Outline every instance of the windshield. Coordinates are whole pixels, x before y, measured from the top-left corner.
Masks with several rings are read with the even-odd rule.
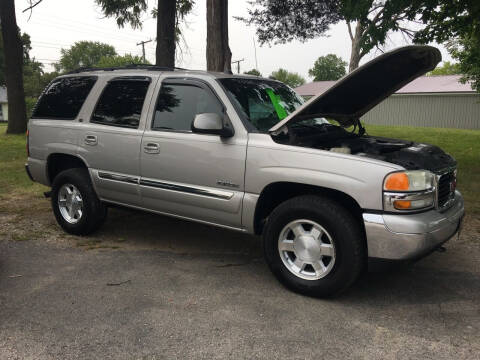
[[[266,132],[277,123],[282,120],[299,107],[305,102],[300,96],[284,84],[274,81],[270,81],[263,79],[229,78],[220,79],[220,81],[227,91],[230,97],[237,107],[254,127],[259,131]],[[319,118],[308,120],[312,124],[319,124],[328,123],[327,119]]]

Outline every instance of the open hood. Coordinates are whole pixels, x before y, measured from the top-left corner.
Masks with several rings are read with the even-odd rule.
[[[355,124],[359,118],[390,95],[416,78],[434,69],[441,60],[441,53],[436,47],[413,45],[399,48],[381,55],[363,65],[341,79],[333,86],[323,93],[313,97],[291,114],[271,128],[269,131],[276,133],[284,127],[287,123],[291,124],[301,120],[318,117],[334,118],[342,125],[347,126]]]

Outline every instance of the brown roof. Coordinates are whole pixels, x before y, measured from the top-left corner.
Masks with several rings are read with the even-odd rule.
[[[397,91],[396,94],[441,93],[473,93],[475,92],[469,83],[462,84],[459,80],[462,75],[443,75],[439,76],[423,76],[416,79]],[[324,92],[336,83],[336,81],[319,81],[305,84],[299,87],[295,88],[296,92],[302,96],[313,96]]]

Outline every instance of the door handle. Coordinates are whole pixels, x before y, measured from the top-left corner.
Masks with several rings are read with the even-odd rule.
[[[92,146],[97,145],[98,141],[97,136],[93,135],[86,135],[84,139],[84,141],[86,145],[90,145]]]
[[[144,147],[144,152],[150,154],[156,154],[160,153],[159,143],[146,143]]]

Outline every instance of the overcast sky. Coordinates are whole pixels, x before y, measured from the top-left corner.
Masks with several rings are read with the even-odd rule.
[[[119,54],[129,53],[141,56],[141,47],[136,45],[141,40],[155,39],[156,21],[150,14],[144,14],[143,29],[132,30],[128,25],[123,29],[119,29],[114,19],[103,18],[101,11],[92,0],[45,0],[34,8],[29,21],[30,12],[22,13],[22,10],[28,6],[28,0],[15,0],[19,28],[31,36],[32,48],[31,54],[46,65],[45,70],[51,71],[51,64],[60,58],[60,49],[69,47],[76,41],[87,40],[104,42],[113,45]],[[345,23],[339,23],[331,27],[326,36],[302,43],[297,41],[286,44],[260,47],[257,42],[257,56],[258,68],[265,77],[280,67],[299,73],[308,80],[308,71],[318,57],[331,53],[338,55],[348,62],[350,53],[350,41]],[[206,65],[205,53],[206,43],[206,0],[197,0],[193,11],[188,17],[184,29],[186,43],[183,47],[183,53],[177,61],[177,66],[194,69],[205,69]],[[249,70],[256,67],[254,44],[255,30],[232,17],[246,15],[247,0],[229,0],[229,29],[230,45],[233,56],[231,60],[246,59],[241,64],[241,71]],[[407,44],[401,35],[393,34],[385,49],[390,49]],[[155,42],[146,44],[147,59],[154,64],[155,58]],[[380,54],[378,51],[373,51],[362,60],[362,64]],[[444,60],[451,60],[446,50],[440,47]],[[151,7],[157,1],[150,1]]]

